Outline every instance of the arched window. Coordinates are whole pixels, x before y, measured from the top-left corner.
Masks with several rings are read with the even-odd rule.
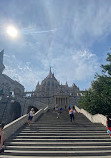
[[[49,82],[48,80],[47,85],[50,86],[50,81]]]
[[[54,82],[52,82],[52,86],[54,86]]]

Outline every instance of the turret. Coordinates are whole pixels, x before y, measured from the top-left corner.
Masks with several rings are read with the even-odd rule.
[[[39,82],[38,80],[37,86],[39,86]]]
[[[76,88],[74,87],[77,87],[73,82],[72,87]]]
[[[67,80],[65,85],[68,86]]]
[[[36,91],[38,89],[40,84],[39,85],[39,80],[36,86]]]

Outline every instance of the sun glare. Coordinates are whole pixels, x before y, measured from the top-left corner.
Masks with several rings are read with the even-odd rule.
[[[18,33],[17,29],[13,26],[8,26],[7,31],[6,31],[9,36],[13,38],[17,37]]]

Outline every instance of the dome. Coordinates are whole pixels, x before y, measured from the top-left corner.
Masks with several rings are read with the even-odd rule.
[[[59,83],[52,72],[51,73],[51,69],[50,67],[50,71],[47,77],[41,82],[41,86],[45,86],[54,87],[58,87]]]

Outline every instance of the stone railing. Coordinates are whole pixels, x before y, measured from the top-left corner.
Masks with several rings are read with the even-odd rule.
[[[5,136],[5,140],[11,136],[13,134],[26,123],[27,123],[28,119],[28,114],[27,114],[25,115],[24,115],[19,118],[8,124],[4,127]],[[42,114],[48,111],[48,106],[46,107],[42,109],[41,109],[34,114],[33,121],[34,121]]]
[[[100,123],[104,125],[105,127],[106,125],[106,117],[104,115],[100,114],[91,115],[90,113],[83,109],[79,109],[76,105],[75,109],[76,107],[76,111],[81,113],[85,115],[91,122],[96,123]]]

